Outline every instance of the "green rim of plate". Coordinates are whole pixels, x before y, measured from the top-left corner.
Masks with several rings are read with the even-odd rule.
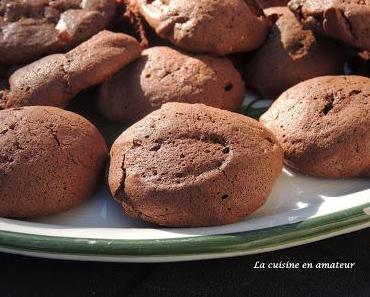
[[[181,238],[136,240],[60,237],[11,232],[0,230],[0,248],[28,252],[61,254],[66,255],[95,256],[140,257],[148,257],[181,256],[222,254],[245,253],[258,250],[270,250],[277,249],[287,246],[293,246],[301,243],[329,237],[344,230],[352,230],[370,223],[370,215],[365,213],[364,209],[370,207],[370,202],[362,205],[323,216],[309,219],[301,222],[258,230],[226,234],[200,236]]]

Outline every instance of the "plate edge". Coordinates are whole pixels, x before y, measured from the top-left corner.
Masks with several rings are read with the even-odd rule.
[[[240,252],[246,253],[249,251],[275,247],[284,244],[302,241],[306,238],[315,238],[322,234],[330,234],[339,230],[370,223],[370,216],[363,211],[370,206],[370,202],[362,205],[323,216],[302,221],[297,223],[250,231],[226,234],[220,234],[192,237],[165,239],[151,239],[139,240],[75,238],[39,235],[13,232],[0,230],[0,248],[5,249],[44,253],[95,256],[153,257],[195,255]]]

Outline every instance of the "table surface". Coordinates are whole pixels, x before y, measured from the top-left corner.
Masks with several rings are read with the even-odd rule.
[[[269,253],[226,259],[192,262],[156,264],[137,264],[115,263],[81,262],[42,259],[3,254],[0,254],[0,297],[17,297],[90,296],[172,296],[180,297],[207,296],[211,297],[224,296],[282,296],[286,297],[321,296],[351,297],[370,296],[370,228],[350,234],[302,246]],[[256,261],[267,263],[284,262],[288,261],[302,264],[306,262],[317,263],[340,262],[355,263],[354,269],[253,269]]]

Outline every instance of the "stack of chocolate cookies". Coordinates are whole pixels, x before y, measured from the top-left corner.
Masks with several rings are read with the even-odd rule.
[[[264,204],[282,171],[283,163],[299,172],[323,178],[370,177],[370,82],[366,58],[370,47],[370,1],[333,0],[320,2],[311,0],[273,1],[235,0],[36,0],[5,0],[0,3],[0,216],[25,218],[48,215],[67,210],[89,198],[101,180],[104,164],[110,160],[106,184],[114,198],[129,216],[164,226],[179,227],[209,226],[233,223],[243,219]],[[247,89],[258,93],[261,98],[276,100],[259,121],[240,114]],[[93,108],[95,116],[90,118],[91,122],[116,123],[123,132],[116,140],[110,150],[110,159],[104,137],[94,125],[78,113],[88,107]],[[91,97],[78,100],[78,94],[89,88]],[[80,105],[80,109],[71,108],[71,101]]]

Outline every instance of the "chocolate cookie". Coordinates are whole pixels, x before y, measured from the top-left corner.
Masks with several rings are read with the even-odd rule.
[[[267,126],[275,135],[283,147],[285,154],[285,160],[288,165],[303,173],[315,176],[334,178],[340,178],[361,176],[370,177],[370,78],[355,76],[324,76],[305,81],[289,89],[281,95],[261,118],[261,122]]]
[[[44,105],[60,107],[65,107],[68,103],[79,91],[102,82],[112,75],[124,66],[128,64],[139,56],[141,51],[140,45],[133,37],[119,33],[114,33],[107,31],[102,31],[69,52],[65,54],[55,54],[47,56],[15,71],[9,79],[9,90],[2,91],[2,96],[0,92],[0,106],[4,108],[37,105]]]
[[[265,202],[275,181],[282,171],[283,152],[273,134],[256,121],[242,115],[200,104],[168,103],[162,106],[160,110],[155,111],[123,132],[113,145],[111,152],[111,162],[109,172],[109,184],[112,195],[122,206],[129,216],[165,226],[179,227],[211,226],[236,222],[253,212]]]
[[[276,20],[266,41],[260,49],[255,53],[247,67],[247,80],[250,85],[265,97],[273,99],[280,95],[283,91],[300,82],[314,77],[332,74],[342,74],[345,58],[340,47],[330,41],[315,37],[312,31],[303,29],[301,25],[290,10],[285,7],[275,7],[264,10],[266,16]]]
[[[324,35],[341,41],[351,46],[363,49],[370,50],[370,0],[329,0],[325,1],[307,0],[291,0],[288,5],[290,9],[294,12],[299,20],[305,27],[316,31]]]
[[[2,0],[0,3],[0,64],[10,65],[21,64],[33,61],[45,55],[64,51],[72,48],[102,30],[107,26],[114,15],[115,11],[115,0],[31,0],[19,1],[21,0]]]
[[[261,9],[253,0],[202,0],[204,1],[192,0],[183,1],[179,0],[165,1],[158,0],[154,1],[150,0],[132,0],[138,7],[140,12],[149,24],[161,38],[169,39],[172,43],[181,48],[196,52],[205,52],[220,55],[224,55],[241,51],[250,51],[260,46],[267,35],[270,24],[267,18],[265,18]]]
[[[121,70],[110,79],[102,84],[98,104],[99,109],[104,116],[111,120],[121,122],[132,122],[159,108],[163,103],[170,102],[203,103],[210,106],[236,111],[240,109],[245,93],[245,86],[238,72],[227,58],[220,58],[203,55],[193,55],[166,47],[153,47],[143,51],[142,56],[133,63]]]
[[[11,109],[0,111],[0,216],[7,217],[38,217],[64,211],[85,200],[91,195],[95,188],[105,159],[107,155],[107,147],[102,137],[96,128],[84,118],[76,114],[52,107],[26,107],[15,109]]]

